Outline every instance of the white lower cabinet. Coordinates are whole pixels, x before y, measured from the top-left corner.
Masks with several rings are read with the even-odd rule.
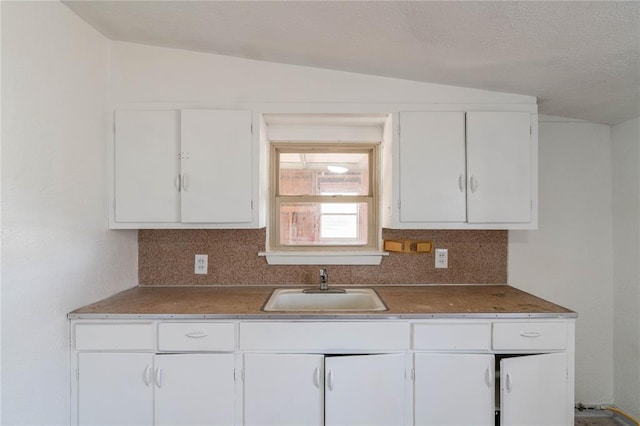
[[[244,425],[405,425],[405,354],[355,355],[280,354],[245,354],[244,407]]]
[[[414,416],[416,425],[451,426],[471,425],[480,426],[494,426],[494,356],[489,354],[453,354],[431,353],[415,353],[414,358],[415,377],[414,386]]]
[[[220,425],[399,426],[404,425],[465,426],[552,426],[573,425],[575,328],[574,319],[527,320],[450,319],[369,321],[327,320],[195,320],[170,320],[77,320],[72,323],[74,374],[72,379],[73,425]]]
[[[235,382],[234,377],[234,367],[235,363],[233,354],[163,354],[155,356],[155,407],[154,411],[155,425],[234,425]]]
[[[136,425],[153,425],[153,390],[152,386],[153,366],[153,354],[141,353],[79,353],[78,358],[78,424],[83,425],[101,425],[105,426]]]
[[[414,413],[416,425],[450,426],[494,426],[495,422],[495,410],[499,408],[500,424],[506,426],[516,425],[523,426],[570,425],[567,406],[568,368],[566,353],[506,356],[499,361],[499,370],[495,369],[495,355],[483,354],[415,353]]]
[[[234,354],[160,354],[138,353],[97,353],[89,352],[78,354],[78,424],[84,425],[234,425]]]

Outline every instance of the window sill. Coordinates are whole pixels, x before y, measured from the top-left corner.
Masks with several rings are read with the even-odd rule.
[[[380,265],[383,256],[387,256],[389,252],[320,252],[314,251],[304,252],[259,252],[258,255],[266,258],[268,265]]]

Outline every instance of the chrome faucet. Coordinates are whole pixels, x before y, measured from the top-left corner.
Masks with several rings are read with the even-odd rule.
[[[326,268],[321,268],[320,271],[320,290],[328,290],[328,274]]]
[[[328,288],[328,273],[326,268],[320,268],[320,288],[308,288],[302,291],[305,293],[345,293],[346,291],[345,289],[335,288]]]

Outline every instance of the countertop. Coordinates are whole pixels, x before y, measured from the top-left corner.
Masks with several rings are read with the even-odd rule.
[[[388,307],[388,311],[372,312],[337,313],[325,312],[265,312],[261,309],[272,291],[279,287],[267,286],[140,286],[123,291],[105,299],[78,309],[68,314],[69,319],[168,319],[173,318],[192,319],[351,319],[366,318],[370,319],[407,318],[414,319],[431,318],[576,318],[577,313],[507,285],[406,285],[365,286],[375,290]],[[279,286],[291,288],[296,286]]]

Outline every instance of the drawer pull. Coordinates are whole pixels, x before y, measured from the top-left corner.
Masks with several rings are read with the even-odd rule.
[[[207,333],[203,331],[193,331],[189,332],[186,332],[185,335],[186,336],[190,338],[202,338],[208,336],[208,333]]]
[[[533,331],[522,331],[524,332],[520,332],[520,336],[528,338],[536,338],[541,336],[542,334],[541,332]]]
[[[505,383],[506,390],[509,394],[511,392],[512,388],[512,381],[510,373],[508,373],[506,374]]]

